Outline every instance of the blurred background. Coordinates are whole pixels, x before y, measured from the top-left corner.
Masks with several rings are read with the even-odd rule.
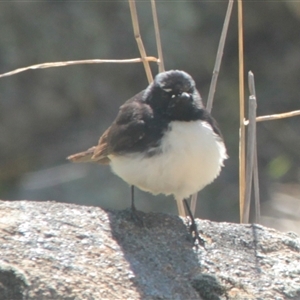
[[[114,209],[124,209],[130,206],[130,190],[126,183],[111,173],[109,167],[90,164],[71,164],[65,159],[68,155],[84,150],[97,143],[99,137],[115,118],[119,105],[148,85],[142,64],[97,64],[64,67],[30,71],[0,79],[0,198],[7,200],[51,200],[97,206]],[[0,7],[0,74],[17,68],[45,62],[88,59],[119,59],[140,57],[133,34],[129,6],[126,1],[82,2],[57,1],[21,2],[1,2]],[[258,116],[300,109],[300,2],[290,2],[244,1],[245,72],[252,70],[255,74],[258,103]],[[157,6],[166,69],[183,69],[192,75],[205,103],[207,97],[221,31],[228,1],[158,1]],[[258,123],[257,130],[260,188],[263,214],[262,223],[284,231],[300,231],[300,157],[299,116],[288,119]],[[235,3],[229,30],[212,113],[221,127],[230,156],[219,178],[212,184],[199,193],[197,217],[218,221],[239,222],[238,197],[238,132],[239,128],[237,14]],[[152,195],[136,190],[136,204],[139,210],[177,214],[176,202],[170,197]],[[156,56],[156,49],[151,10],[149,1],[137,2],[141,33],[148,55]],[[153,73],[157,74],[157,66],[152,64]]]

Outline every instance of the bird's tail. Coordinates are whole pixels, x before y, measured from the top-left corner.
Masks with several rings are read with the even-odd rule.
[[[67,159],[73,162],[93,162],[92,157],[94,153],[94,151],[96,147],[94,146],[85,151],[68,156]]]

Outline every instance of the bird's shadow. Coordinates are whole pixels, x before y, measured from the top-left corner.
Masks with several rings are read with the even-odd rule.
[[[201,268],[200,261],[201,251],[206,251],[205,248],[195,251],[193,240],[184,221],[180,217],[163,214],[138,212],[139,216],[143,221],[143,226],[137,224],[132,220],[130,209],[116,213],[111,213],[107,211],[109,216],[112,235],[123,251],[125,259],[127,260],[134,275],[132,279],[133,284],[139,293],[141,299],[175,299],[205,299],[198,287],[197,279],[201,273]],[[211,277],[210,282],[214,282],[214,290],[217,279],[212,275],[205,275]],[[208,299],[219,299],[218,295],[212,292],[213,297]]]

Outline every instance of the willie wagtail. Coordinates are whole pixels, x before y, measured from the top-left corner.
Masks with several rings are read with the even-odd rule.
[[[156,195],[161,193],[167,195],[174,195],[178,206],[179,215],[186,216],[182,200],[199,191],[214,180],[219,174],[224,161],[227,157],[226,150],[221,133],[215,121],[207,110],[203,106],[200,95],[191,76],[183,71],[171,70],[166,72],[159,73],[148,87],[127,101],[122,105],[116,118],[112,124],[101,136],[97,145],[83,152],[69,156],[68,159],[73,162],[93,162],[110,165],[114,173],[120,177],[129,184]]]

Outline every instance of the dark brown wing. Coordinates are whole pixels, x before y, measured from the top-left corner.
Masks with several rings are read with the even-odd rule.
[[[124,103],[120,108],[118,115],[113,123],[103,134],[100,138],[97,146],[92,147],[85,151],[71,155],[67,159],[73,162],[95,162],[104,164],[108,164],[110,160],[108,157],[109,154],[115,154],[131,152],[135,151],[145,136],[148,120],[152,119],[152,109],[142,101],[142,98],[144,91],[142,91]]]
[[[151,126],[149,126],[153,118],[153,112],[150,106],[143,101],[142,98],[144,91],[141,92],[126,102],[121,106],[118,114],[115,120],[111,126],[107,131],[107,136],[105,140],[100,139],[99,143],[95,150],[92,159],[97,159],[103,156],[103,154],[107,155],[112,154],[120,154],[134,152],[141,150],[141,145],[147,146],[145,142],[145,136],[147,135],[148,131]],[[104,147],[103,142],[107,145]]]

